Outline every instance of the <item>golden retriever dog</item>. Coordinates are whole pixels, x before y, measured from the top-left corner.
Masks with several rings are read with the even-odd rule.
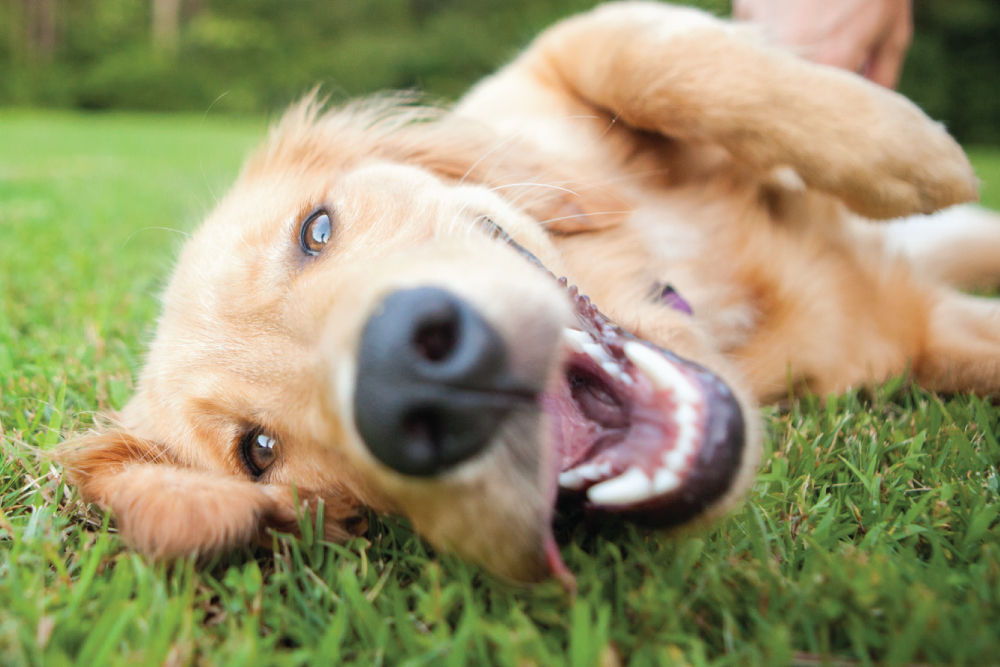
[[[602,6],[549,28],[510,64],[479,84],[450,110],[431,110],[391,96],[325,111],[311,99],[292,107],[246,164],[233,188],[186,244],[164,297],[161,318],[134,396],[119,414],[63,447],[60,455],[83,498],[111,510],[126,541],[154,557],[213,553],[253,541],[269,528],[295,530],[298,512],[322,513],[326,537],[337,541],[364,529],[367,510],[404,515],[427,541],[513,580],[567,577],[551,529],[555,505],[655,527],[686,524],[719,516],[747,491],[758,463],[761,442],[754,405],[801,391],[834,393],[906,373],[930,390],[992,392],[1000,389],[1000,306],[956,291],[957,286],[1000,279],[1000,227],[985,212],[963,207],[925,223],[873,222],[935,212],[976,197],[977,182],[959,145],[909,101],[849,73],[807,63],[762,42],[751,29],[690,9],[642,1]]]

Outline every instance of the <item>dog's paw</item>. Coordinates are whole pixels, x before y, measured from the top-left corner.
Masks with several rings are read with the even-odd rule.
[[[858,142],[844,147],[849,156],[842,165],[832,164],[827,174],[841,199],[854,211],[867,217],[879,219],[894,218],[920,213],[927,214],[956,204],[975,200],[978,196],[978,183],[972,167],[960,146],[946,131],[943,126],[928,119],[919,109],[903,98],[894,95],[882,101],[876,118],[859,117]]]
[[[852,210],[868,218],[883,219],[930,213],[957,204],[977,199],[978,183],[971,165],[961,148],[942,125],[931,120],[915,105],[904,97],[848,73],[830,70],[823,72],[811,71],[813,83],[824,82],[823,88],[806,99],[800,98],[777,114],[785,128],[763,134],[769,138],[782,137],[762,150],[772,152],[771,159],[781,160],[774,152],[782,150],[794,157],[792,166],[808,184],[837,196]]]

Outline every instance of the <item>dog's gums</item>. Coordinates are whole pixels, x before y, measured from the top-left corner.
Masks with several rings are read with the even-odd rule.
[[[564,330],[567,353],[563,380],[543,396],[543,404],[550,417],[560,464],[559,485],[565,503],[582,503],[590,511],[613,512],[650,525],[671,525],[688,520],[713,503],[727,490],[741,463],[745,427],[740,409],[728,387],[711,373],[617,327],[572,285],[567,289],[575,305],[579,327]]]
[[[563,333],[566,351],[565,371],[559,383],[540,398],[549,417],[559,464],[558,484],[564,505],[583,505],[589,512],[611,512],[645,524],[667,526],[690,520],[725,494],[740,466],[746,429],[738,403],[729,388],[712,373],[618,327],[564,277],[559,279],[573,303],[579,328],[566,328]],[[479,220],[489,233],[514,248],[531,263],[552,275],[540,260],[487,217]],[[657,293],[665,305],[689,314],[692,310],[671,285],[657,285]]]
[[[724,382],[708,371],[620,328],[563,277],[559,279],[574,305],[578,328],[566,328],[563,333],[566,351],[565,371],[559,382],[540,398],[550,420],[559,466],[558,484],[564,505],[583,504],[589,512],[611,512],[645,524],[665,526],[686,522],[714,503],[726,492],[740,467],[746,428],[738,402]],[[530,262],[552,276],[542,262],[488,217],[478,220],[490,234],[510,245]],[[657,285],[657,292],[664,304],[690,315],[691,309],[671,285]]]

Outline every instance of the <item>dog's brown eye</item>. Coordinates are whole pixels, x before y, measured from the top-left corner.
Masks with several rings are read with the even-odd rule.
[[[300,245],[303,251],[311,255],[318,255],[330,240],[333,234],[333,221],[330,213],[325,209],[321,208],[310,214],[302,223],[300,229]]]
[[[241,442],[241,456],[251,474],[255,477],[259,477],[273,464],[277,457],[277,449],[278,443],[276,439],[264,433],[255,430],[247,434]]]

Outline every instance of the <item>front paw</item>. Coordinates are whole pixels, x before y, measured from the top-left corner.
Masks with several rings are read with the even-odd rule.
[[[978,182],[972,167],[960,146],[940,124],[930,120],[909,100],[861,80],[854,82],[869,89],[868,104],[842,104],[838,109],[849,116],[855,135],[853,139],[832,134],[825,139],[841,145],[831,147],[826,165],[818,165],[817,184],[840,197],[850,209],[866,217],[884,219],[930,213],[960,203],[977,200]]]

